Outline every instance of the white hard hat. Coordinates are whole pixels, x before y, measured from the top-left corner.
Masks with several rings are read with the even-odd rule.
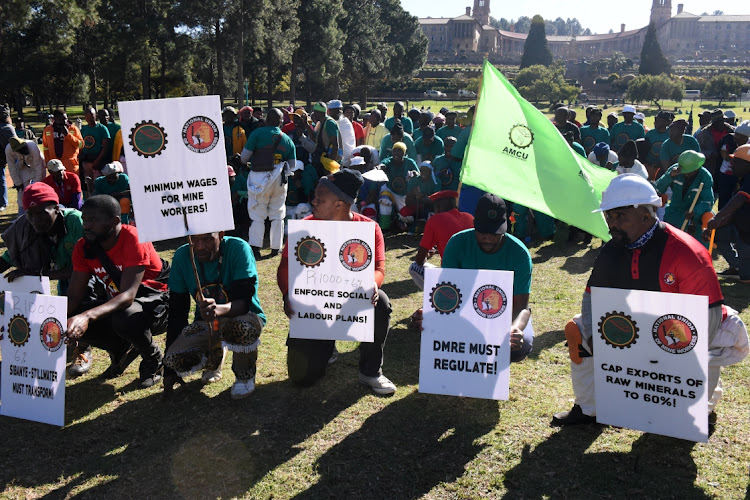
[[[614,178],[606,189],[602,192],[602,201],[599,209],[592,212],[600,212],[622,207],[634,206],[651,205],[659,207],[662,205],[662,200],[650,182],[637,174],[627,173],[618,176]]]

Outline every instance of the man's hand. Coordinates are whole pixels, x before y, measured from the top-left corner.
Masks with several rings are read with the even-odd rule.
[[[85,312],[82,314],[76,315],[68,319],[67,326],[67,330],[66,334],[69,339],[75,340],[80,339],[87,330],[89,325],[89,319]]]
[[[523,344],[523,332],[516,328],[512,328],[511,331],[511,340],[510,338],[511,351],[516,351],[521,349]]]
[[[670,177],[675,178],[676,176],[681,174],[681,169],[679,166],[676,168],[671,170],[670,173]]]
[[[373,306],[377,306],[379,297],[378,290],[378,286],[376,282],[374,285],[374,291],[373,295],[371,299],[371,304],[372,302]]]
[[[294,312],[287,295],[283,295],[283,303],[284,313],[288,316],[286,317],[290,318],[293,316]]]
[[[214,298],[205,298],[199,305],[202,318],[207,321],[211,322],[217,318],[217,304]]]
[[[695,212],[689,211],[685,213],[685,219],[688,220],[692,220]]]
[[[12,282],[16,279],[27,275],[27,274],[24,270],[20,269],[16,269],[7,273],[5,276],[8,282]]]

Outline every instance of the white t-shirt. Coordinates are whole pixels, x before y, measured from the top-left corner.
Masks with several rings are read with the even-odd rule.
[[[587,158],[590,162],[598,166],[605,167],[608,162],[613,164],[617,163],[619,159],[617,153],[611,150],[610,149],[607,160],[604,165],[600,165],[594,152],[590,152]]]
[[[633,166],[628,168],[619,165],[615,168],[618,175],[626,173],[633,173],[639,175],[648,181],[648,173],[645,167],[636,159]]]

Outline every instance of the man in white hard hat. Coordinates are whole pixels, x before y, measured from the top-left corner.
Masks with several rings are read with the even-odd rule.
[[[719,377],[721,367],[741,361],[748,353],[747,331],[736,311],[723,305],[724,299],[708,252],[697,240],[656,218],[655,211],[662,201],[649,181],[636,174],[623,174],[613,179],[603,194],[599,211],[604,212],[612,239],[601,248],[583,295],[581,314],[569,321],[565,328],[571,363],[571,378],[575,396],[575,404],[571,410],[553,415],[552,426],[595,423],[594,361],[592,347],[592,316],[590,287],[602,287],[699,295],[708,296],[709,310],[709,371],[708,375],[709,425],[715,422],[714,408],[722,393]]]

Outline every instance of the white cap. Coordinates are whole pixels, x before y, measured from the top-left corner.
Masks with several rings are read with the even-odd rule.
[[[750,121],[742,121],[736,128],[734,132],[736,134],[740,134],[745,136],[750,137]]]
[[[327,109],[331,110],[332,109],[338,109],[343,108],[343,105],[341,101],[335,99],[330,101],[327,104]]]
[[[50,173],[54,173],[66,170],[61,160],[57,159],[51,159],[47,164],[47,169]]]
[[[641,119],[645,119],[645,115],[641,112],[639,112],[635,114],[635,118]]]
[[[623,109],[622,113],[636,113],[636,109],[634,106],[630,105],[625,105]]]
[[[658,207],[662,206],[662,200],[651,183],[638,174],[626,173],[618,176],[614,178],[606,189],[602,192],[602,201],[599,209],[592,212],[600,212],[623,207],[633,206],[652,205]]]
[[[107,176],[116,173],[122,173],[124,170],[122,164],[118,161],[114,161],[107,164],[101,169],[102,175]]]
[[[350,162],[350,166],[356,166],[365,165],[366,163],[364,158],[360,156],[353,156]]]

